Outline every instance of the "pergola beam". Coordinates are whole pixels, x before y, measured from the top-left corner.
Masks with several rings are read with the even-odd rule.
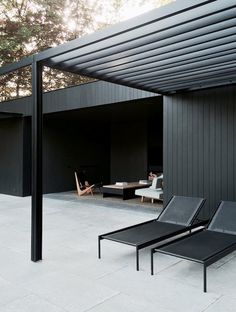
[[[28,66],[32,65],[33,61],[33,56],[29,56],[29,57],[22,59],[21,61],[6,65],[2,67],[0,67],[0,76],[3,75],[5,75],[20,69]]]

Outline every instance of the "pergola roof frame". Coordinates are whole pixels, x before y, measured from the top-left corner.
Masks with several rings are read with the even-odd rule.
[[[93,41],[89,40],[89,44],[57,56],[51,56],[44,64],[50,67],[81,74],[100,79],[162,94],[173,93],[173,86],[170,85],[170,89],[160,87],[158,83],[151,87],[147,83],[150,76],[157,80],[162,74],[162,70],[166,63],[166,68],[170,68],[170,72],[174,71],[174,66],[178,63],[181,70],[178,74],[182,74],[182,67],[188,65],[187,69],[192,70],[194,61],[201,66],[200,60],[207,66],[208,62],[216,63],[220,62],[222,57],[235,59],[235,51],[236,9],[235,1],[229,0],[226,2],[213,0],[208,2],[198,3],[198,5],[186,10],[176,10],[174,14],[157,19],[149,19],[148,23],[139,22],[134,28],[127,26],[125,32],[118,32],[108,38],[104,36],[100,41]],[[196,88],[199,84],[193,70],[193,83],[196,82]],[[221,84],[227,83],[227,71],[224,79]],[[172,25],[169,24],[171,20],[176,22]],[[212,67],[212,74],[214,75],[214,67]],[[142,83],[139,83],[139,79],[143,79]],[[196,17],[192,12],[199,15]],[[176,4],[180,4],[179,0]],[[175,45],[174,50],[172,45]],[[185,85],[183,90],[186,90]]]
[[[168,17],[175,16],[177,13],[186,11],[193,8],[198,7],[204,4],[216,1],[217,0],[190,0],[186,3],[183,3],[183,1],[177,1],[170,6],[165,6],[161,8],[152,11],[124,22],[112,26],[112,27],[96,32],[92,34],[81,38],[75,39],[67,43],[49,50],[42,52],[37,56],[36,61],[43,61],[50,58],[58,56],[63,55],[69,51],[75,51],[79,48],[85,47],[89,47],[93,43],[98,43],[107,39],[109,39],[120,34],[127,33],[127,32],[138,28],[138,27],[148,25],[155,21],[161,20]]]
[[[176,26],[177,30],[170,32],[170,29],[166,29],[166,35],[164,29],[162,32],[158,31],[153,34],[153,40],[150,34],[143,35],[142,37],[148,39],[141,44],[139,40],[134,46],[134,40],[126,43],[125,47],[119,50],[118,48],[122,46],[122,43],[116,45],[112,47],[108,46],[96,52],[96,59],[94,60],[93,54],[95,51],[89,54],[84,54],[79,51],[74,58],[75,51],[68,55],[66,61],[61,60],[57,61],[58,58],[52,58],[51,64],[52,66],[57,63],[63,63],[65,68],[72,68],[80,64],[80,69],[91,66],[95,71],[99,70],[99,64],[101,69],[104,69],[104,65],[110,61],[114,61],[114,55],[116,55],[116,62],[119,63],[119,60],[123,58],[129,63],[132,57],[138,60],[142,59],[140,54],[145,53],[145,57],[154,57],[156,52],[159,55],[160,48],[166,48],[167,52],[169,52],[168,47],[188,41],[193,41],[193,45],[196,46],[198,37],[201,44],[204,35],[206,42],[214,39],[207,39],[206,35],[222,32],[222,37],[228,36],[227,33],[236,34],[232,29],[231,33],[228,29],[235,27],[235,16],[228,18],[227,26],[224,20],[210,25],[209,17],[205,17],[209,25],[203,26],[200,22],[199,28],[192,29],[186,28],[186,24],[181,31],[180,26]],[[177,51],[181,48],[177,47],[174,51]],[[186,49],[186,44],[182,46]],[[186,30],[182,31],[185,27]]]
[[[16,63],[0,68],[0,75],[25,66],[32,65],[33,59],[43,65],[61,70],[136,88],[161,94],[165,94],[182,91],[179,89],[174,90],[175,84],[171,84],[171,78],[168,84],[158,84],[165,75],[181,76],[185,70],[192,74],[192,81],[196,88],[202,83],[195,71],[194,64],[203,70],[207,69],[210,77],[214,78],[215,70],[223,57],[224,64],[228,65],[230,61],[235,59],[236,4],[234,0],[221,1],[217,0],[188,1],[177,1],[171,4],[144,14],[140,16],[84,37],[75,39],[58,47],[52,48]],[[222,80],[222,85],[226,85],[228,71],[226,70]],[[210,73],[209,63],[215,64],[216,68],[212,65]],[[187,91],[187,86],[183,84],[183,90]],[[205,83],[206,88],[212,85]],[[231,85],[231,78],[228,82]]]

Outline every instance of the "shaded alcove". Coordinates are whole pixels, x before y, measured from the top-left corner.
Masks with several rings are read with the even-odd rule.
[[[133,181],[147,178],[148,171],[150,166],[154,166],[162,169],[162,157],[163,115],[162,97],[153,98],[80,109],[71,111],[49,114],[44,116],[44,193],[71,190],[75,188],[74,178],[73,174],[74,170],[83,171],[87,177],[89,181],[94,182],[112,183],[118,180]]]

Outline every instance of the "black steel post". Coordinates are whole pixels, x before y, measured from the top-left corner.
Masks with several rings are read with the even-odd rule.
[[[31,260],[35,262],[42,259],[42,65],[34,60],[32,67],[32,95],[33,103],[32,126],[32,170],[31,191],[32,195],[31,212]]]
[[[136,249],[136,270],[139,271],[139,250],[137,246]]]
[[[203,265],[203,275],[204,283],[203,288],[204,292],[207,292],[207,267],[205,263]]]
[[[98,236],[98,257],[100,260],[101,256],[101,238],[102,237]]]
[[[154,273],[154,258],[153,260],[154,256],[154,251],[155,250],[151,249],[151,275],[155,274]]]

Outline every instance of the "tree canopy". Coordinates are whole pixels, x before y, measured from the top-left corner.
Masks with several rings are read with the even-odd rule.
[[[135,4],[141,8],[146,4],[151,8],[166,4],[174,0],[77,0],[0,0],[0,66],[15,62],[25,57],[41,51],[58,45],[120,21],[125,18],[125,9],[127,5],[131,6]],[[31,75],[30,68],[25,68],[5,76],[1,76],[0,91],[0,102],[15,97],[30,95],[31,91]],[[88,78],[45,68],[44,73],[44,91],[48,91],[86,82],[92,80]]]

